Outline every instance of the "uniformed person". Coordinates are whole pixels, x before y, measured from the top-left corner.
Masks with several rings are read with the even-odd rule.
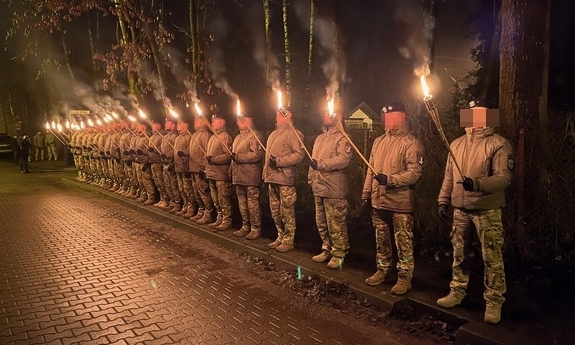
[[[175,208],[174,213],[181,210],[181,197],[179,193],[174,163],[174,150],[175,140],[178,136],[178,132],[176,127],[176,123],[168,119],[165,122],[165,134],[160,148],[162,152],[160,156],[163,164],[163,173],[165,186],[169,201],[167,206],[161,207],[165,211],[170,211]]]
[[[267,152],[264,168],[264,180],[268,185],[270,211],[278,233],[276,240],[268,244],[268,248],[273,248],[281,252],[285,252],[294,248],[294,240],[296,228],[295,209],[297,194],[295,186],[296,178],[296,166],[304,160],[305,152],[296,135],[303,139],[301,132],[292,129],[292,113],[286,110],[285,118],[279,110],[276,114],[276,129],[269,136],[267,142]]]
[[[166,207],[169,203],[169,198],[167,195],[163,173],[163,164],[161,160],[161,147],[163,139],[160,131],[162,126],[160,122],[152,122],[151,125],[153,131],[149,139],[148,146],[148,154],[151,172],[153,181],[160,195],[160,200],[153,206],[160,207]]]
[[[448,205],[454,206],[451,236],[453,251],[452,280],[450,284],[450,293],[437,301],[438,305],[447,308],[459,305],[466,294],[469,278],[469,268],[465,250],[475,233],[480,242],[484,264],[484,275],[486,310],[483,320],[494,325],[500,321],[502,304],[505,300],[506,285],[503,259],[501,250],[504,242],[504,231],[501,220],[501,210],[505,205],[504,191],[511,183],[514,160],[512,147],[506,139],[495,133],[493,127],[498,126],[498,112],[488,111],[485,100],[481,99],[470,102],[470,109],[461,112],[461,126],[465,128],[466,134],[451,142],[451,148],[462,171],[463,176],[461,176],[451,156],[448,156],[444,178],[438,200],[440,217],[446,220]]]
[[[322,132],[314,142],[308,175],[308,181],[313,191],[315,202],[315,213],[316,223],[322,242],[322,252],[312,258],[313,261],[322,263],[328,260],[328,268],[335,269],[341,267],[345,256],[349,250],[346,219],[348,212],[347,196],[349,188],[347,169],[352,157],[351,146],[339,129],[335,127],[335,121],[342,121],[341,114],[334,115],[324,114]]]
[[[174,168],[176,173],[178,193],[182,204],[177,203],[177,206],[169,211],[169,213],[183,215],[187,209],[190,201],[185,192],[184,186],[186,175],[189,170],[189,156],[188,152],[189,148],[190,136],[188,129],[190,124],[180,120],[177,124],[178,135],[175,140],[174,145]]]
[[[211,195],[217,214],[215,222],[209,224],[209,227],[222,231],[227,230],[231,227],[232,223],[231,186],[230,170],[231,158],[229,151],[231,151],[233,139],[226,129],[225,118],[213,115],[211,129],[212,127],[213,134],[209,139],[206,149],[207,159],[206,171],[205,171],[209,184]]]
[[[192,188],[198,207],[198,213],[189,219],[203,225],[213,223],[213,217],[214,207],[210,192],[209,184],[205,172],[207,164],[207,159],[206,152],[209,140],[211,136],[211,132],[207,130],[208,122],[205,116],[196,116],[194,119],[194,132],[191,138],[189,152],[190,158],[189,165],[189,169],[192,175]]]
[[[393,234],[398,254],[398,261],[397,265],[398,273],[397,281],[390,291],[394,294],[404,294],[410,289],[414,268],[413,245],[413,215],[415,204],[415,185],[422,175],[424,149],[422,145],[409,131],[407,127],[405,107],[401,102],[394,102],[382,109],[382,122],[385,126],[385,134],[375,139],[373,144],[369,163],[379,173],[374,175],[371,169],[367,172],[362,195],[362,199],[365,204],[371,203],[372,219],[376,237],[376,260],[377,272],[365,280],[368,285],[378,285],[384,281],[391,268],[392,260],[392,245],[391,234]]]
[[[234,232],[233,235],[239,237],[245,236],[246,239],[252,240],[260,237],[261,224],[260,188],[262,181],[262,167],[264,152],[260,143],[264,140],[259,132],[249,129],[253,126],[252,117],[241,116],[237,120],[237,124],[239,128],[240,132],[234,139],[232,146],[232,184],[234,185],[238,201],[239,208],[242,219],[242,226],[239,230]]]
[[[150,147],[149,140],[151,133],[151,129],[150,125],[144,124],[140,124],[138,127],[138,138],[136,142],[136,160],[138,163],[138,168],[141,172],[141,177],[142,189],[140,197],[136,200],[146,206],[156,204],[155,197],[156,189],[153,180],[149,157],[150,153],[148,149]]]

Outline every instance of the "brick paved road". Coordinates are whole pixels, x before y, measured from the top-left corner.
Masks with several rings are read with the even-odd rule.
[[[178,231],[110,201],[100,199],[62,183],[58,173],[20,175],[14,166],[6,162],[0,162],[0,310],[0,344],[233,344],[398,344],[391,340],[382,340],[387,332],[374,333],[369,327],[362,330],[350,327],[353,323],[325,314],[318,318],[300,307],[286,303],[285,293],[246,274],[244,265],[238,257],[210,243],[188,234],[189,240],[196,247],[180,250],[169,235],[170,231]]]

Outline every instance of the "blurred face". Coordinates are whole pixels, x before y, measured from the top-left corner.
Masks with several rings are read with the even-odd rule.
[[[178,122],[177,127],[178,132],[181,134],[185,133],[187,130],[188,132],[189,124],[185,122]]]
[[[240,130],[244,130],[250,128],[252,125],[252,118],[250,117],[241,117],[237,119],[237,123],[238,127]]]
[[[219,117],[217,118],[213,118],[212,121],[212,126],[213,130],[217,130],[222,129],[225,127],[225,121],[223,118],[219,118]]]
[[[476,107],[471,109],[460,109],[460,126],[466,128],[499,127],[499,109],[488,109],[484,107]]]
[[[325,113],[323,119],[323,126],[328,127],[335,126],[337,121],[341,121],[342,119],[342,115],[336,113],[335,115],[327,113]]]
[[[153,130],[158,131],[160,131],[161,127],[161,124],[156,122],[153,122],[151,126]]]
[[[407,129],[406,117],[406,113],[404,112],[387,112],[382,114],[382,122],[384,123],[384,127],[386,130],[395,129]]]
[[[170,121],[166,121],[165,124],[165,129],[169,131],[170,131],[176,128],[176,126],[174,122]]]
[[[276,117],[276,123],[279,125],[287,124],[290,123],[290,119],[291,117],[289,116],[290,112],[289,114],[288,112],[288,116],[284,117],[280,112],[277,112]]]
[[[203,129],[206,126],[207,122],[205,118],[203,117],[195,117],[194,120],[194,129],[197,130]]]

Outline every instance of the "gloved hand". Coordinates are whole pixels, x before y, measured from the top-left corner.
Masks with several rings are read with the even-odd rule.
[[[116,147],[116,151],[119,155],[121,153],[121,149],[118,147],[117,149]]]
[[[177,153],[178,157],[183,158],[185,157],[185,155],[183,151],[177,151]]]
[[[127,162],[126,160],[126,165],[130,167],[132,166],[133,162],[129,160]]]
[[[87,147],[87,151],[91,151],[94,149],[91,147]]]
[[[147,164],[143,164],[141,168],[142,173],[143,172],[146,172],[147,170]]]
[[[270,154],[269,163],[270,167],[275,169],[276,167],[277,169],[277,158],[275,156],[271,155]]]
[[[135,154],[135,151],[132,149],[130,149],[129,152],[131,154]]]
[[[142,150],[138,149],[136,150],[138,151],[136,151],[138,155],[144,155],[144,152]]]
[[[473,191],[475,190],[474,186],[474,182],[471,178],[465,177],[464,176],[464,180],[460,182],[456,182],[462,185],[465,191]]]
[[[210,164],[214,164],[211,162],[213,162],[213,158],[214,157],[210,156],[205,157],[207,158],[207,162]]]
[[[88,148],[84,145],[83,144],[81,148],[83,149],[87,149]]]
[[[100,151],[99,154],[100,156],[104,156],[106,154],[102,151]]]
[[[206,175],[204,170],[200,170],[199,175],[199,177],[203,180],[207,179],[206,178]]]
[[[155,151],[154,148],[150,147],[148,147],[148,151],[151,153],[153,153]]]
[[[362,203],[361,210],[362,214],[364,212],[370,212],[372,208],[371,205],[371,200],[369,199],[362,199]]]
[[[129,151],[125,150],[123,152],[124,155],[129,155]]]
[[[388,179],[387,175],[383,174],[377,174],[374,178],[380,185],[385,186],[387,185]]]
[[[174,166],[170,164],[168,167],[168,171],[171,172],[175,171],[174,170]]]
[[[442,204],[440,204],[438,208],[438,214],[440,219],[447,222],[448,220],[448,213],[447,215],[448,209],[448,205]]]
[[[115,159],[116,163],[119,164],[121,160],[119,159]]]
[[[105,153],[106,155],[110,155],[112,153],[110,151],[106,151]]]
[[[167,160],[168,159],[166,155],[165,154],[161,154],[160,158],[163,160]]]
[[[190,178],[192,177],[192,173],[190,172],[186,172],[185,171],[184,176],[189,179]]]
[[[236,153],[232,153],[231,155],[231,159],[234,161],[236,161]]]
[[[309,164],[312,169],[317,170],[318,168],[318,161],[314,159],[310,161]]]

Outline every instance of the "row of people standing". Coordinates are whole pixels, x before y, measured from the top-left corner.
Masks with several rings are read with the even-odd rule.
[[[295,235],[296,167],[305,159],[302,133],[293,127],[290,112],[277,112],[276,129],[270,134],[264,148],[262,136],[252,128],[251,117],[240,117],[237,122],[240,132],[234,139],[227,131],[224,118],[213,117],[210,125],[205,117],[195,117],[193,134],[189,131],[187,123],[167,121],[163,130],[160,123],[135,125],[131,130],[125,122],[121,128],[94,129],[73,133],[71,145],[79,171],[79,179],[99,185],[117,193],[134,198],[146,205],[154,205],[172,213],[221,231],[230,230],[232,217],[231,195],[233,187],[237,196],[243,226],[232,234],[252,240],[260,237],[261,227],[260,188],[262,180],[267,184],[271,214],[277,231],[277,238],[267,246],[283,253],[293,249]],[[453,277],[450,294],[438,301],[439,305],[447,308],[460,304],[467,288],[468,274],[462,267],[465,260],[464,245],[473,226],[480,238],[486,266],[486,322],[499,323],[505,285],[501,248],[503,239],[500,208],[504,206],[503,190],[510,184],[512,165],[512,151],[508,142],[488,127],[484,116],[483,123],[466,129],[467,135],[451,143],[458,158],[469,171],[457,181],[452,157],[448,157],[444,180],[439,200],[439,214],[444,218],[448,204],[454,206],[454,220],[451,238],[454,249]],[[415,186],[423,174],[424,148],[420,141],[408,131],[404,104],[395,102],[384,108],[381,116],[387,133],[375,139],[368,162],[378,173],[367,171],[361,198],[371,211],[376,238],[376,272],[365,281],[369,285],[378,285],[386,280],[392,267],[392,241],[397,246],[397,279],[390,292],[403,295],[410,289],[414,268],[413,245],[413,216],[416,201]],[[328,262],[327,267],[334,269],[341,267],[349,249],[346,220],[348,208],[347,199],[349,191],[347,169],[353,155],[352,146],[335,124],[342,118],[325,115],[321,132],[315,141],[309,162],[308,181],[315,197],[316,223],[322,242],[321,253],[312,257],[315,262]],[[160,199],[154,199],[157,191]]]

